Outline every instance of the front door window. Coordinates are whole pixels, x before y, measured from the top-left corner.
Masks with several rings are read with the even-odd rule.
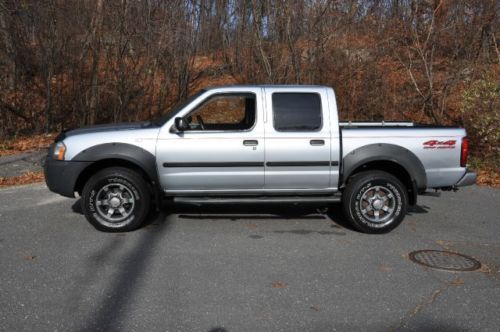
[[[254,126],[256,119],[255,95],[250,93],[243,93],[241,94],[221,94],[212,96],[203,102],[189,114],[186,118],[189,128],[186,130],[197,131],[242,131],[249,130]]]

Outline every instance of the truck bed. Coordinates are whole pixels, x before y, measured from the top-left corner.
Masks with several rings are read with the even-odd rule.
[[[465,168],[460,167],[461,141],[466,135],[465,129],[460,128],[437,126],[417,125],[410,122],[343,122],[340,126],[340,133],[342,140],[342,154],[343,158],[358,148],[369,144],[378,143],[391,144],[401,146],[412,152],[420,159],[426,171],[428,188],[437,188],[447,186],[458,181],[465,174]]]

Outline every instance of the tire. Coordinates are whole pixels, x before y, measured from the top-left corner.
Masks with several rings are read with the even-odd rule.
[[[406,188],[397,178],[386,172],[373,170],[359,173],[354,175],[348,182],[343,194],[342,200],[344,212],[346,216],[355,228],[361,232],[375,234],[386,233],[392,230],[402,222],[406,214],[408,207],[408,193]]]
[[[83,189],[82,196],[82,205],[83,211],[88,221],[99,230],[109,232],[121,232],[130,231],[138,228],[145,220],[149,212],[151,204],[151,195],[148,185],[141,175],[129,169],[121,167],[113,167],[101,170],[95,174],[88,180]]]

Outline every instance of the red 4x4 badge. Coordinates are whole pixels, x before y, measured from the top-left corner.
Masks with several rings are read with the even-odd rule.
[[[430,140],[423,143],[424,149],[451,149],[455,148],[456,140],[441,141],[435,140]]]

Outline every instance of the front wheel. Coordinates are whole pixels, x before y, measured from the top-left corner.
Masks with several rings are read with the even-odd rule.
[[[399,225],[403,220],[406,214],[408,205],[408,195],[405,186],[395,177],[383,171],[366,171],[354,175],[349,181],[343,194],[343,206],[345,214],[355,228],[366,233],[387,233]]]
[[[151,200],[151,196],[146,181],[137,173],[129,169],[121,167],[114,167],[101,170],[95,174],[88,180],[83,189],[82,196],[83,211],[88,221],[98,229],[103,231],[120,232],[133,230],[139,227],[147,217],[150,208]]]

